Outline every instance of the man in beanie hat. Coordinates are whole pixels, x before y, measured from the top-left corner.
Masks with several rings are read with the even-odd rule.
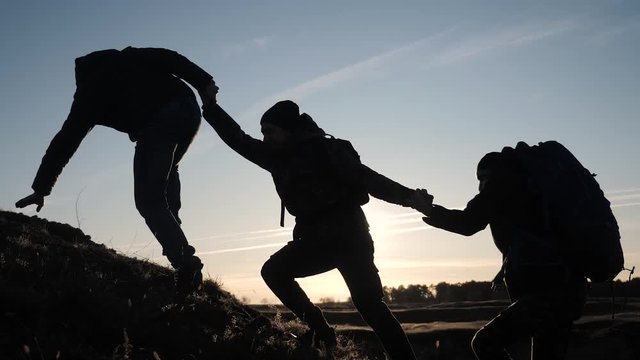
[[[175,51],[158,48],[138,48],[128,47],[123,50],[108,49],[94,52],[75,59],[76,90],[70,112],[61,129],[52,140],[43,158],[32,185],[34,192],[16,203],[19,208],[35,204],[38,212],[44,204],[44,198],[50,194],[58,177],[84,138],[95,125],[102,125],[128,134],[131,141],[136,143],[134,161],[134,193],[136,207],[159,242],[171,265],[176,269],[176,302],[182,302],[187,295],[200,287],[202,279],[200,259],[194,255],[195,249],[188,242],[181,228],[178,213],[181,206],[178,164],[188,149],[199,127],[201,116],[194,93],[184,81],[196,88],[204,100],[215,101],[216,88],[211,75]]]
[[[308,114],[301,114],[294,101],[286,100],[277,103],[265,112],[261,119],[262,141],[251,137],[220,107],[213,103],[204,107],[204,116],[226,144],[244,157],[271,173],[282,204],[281,226],[285,207],[296,219],[292,240],[272,256],[262,267],[261,275],[271,289],[286,306],[311,328],[301,341],[333,347],[336,343],[335,330],[328,324],[319,308],[313,305],[295,279],[323,273],[338,268],[350,290],[353,303],[378,336],[392,359],[415,359],[414,353],[402,328],[384,302],[381,281],[374,260],[374,248],[367,221],[361,208],[369,199],[369,194],[394,204],[424,208],[431,205],[431,197],[425,192],[409,189],[379,174],[360,163],[359,156],[348,141],[327,137]]]

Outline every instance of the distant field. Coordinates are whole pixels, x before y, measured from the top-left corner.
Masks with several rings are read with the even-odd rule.
[[[487,301],[485,302],[470,302],[448,303],[427,306],[418,304],[397,306],[392,306],[392,310],[406,331],[419,359],[475,360],[470,348],[470,342],[473,335],[479,328],[509,304],[503,301]],[[628,299],[625,305],[622,300],[617,300],[615,319],[611,319],[611,300],[606,298],[590,299],[585,310],[585,315],[575,324],[567,360],[640,360],[640,298]],[[324,307],[327,320],[336,327],[339,333],[365,345],[371,354],[371,359],[383,359],[379,346],[374,334],[366,325],[358,313],[347,304],[319,304]],[[271,318],[278,312],[284,320],[293,319],[292,315],[281,307],[257,305],[253,307]],[[525,359],[529,344],[520,344],[516,352]]]

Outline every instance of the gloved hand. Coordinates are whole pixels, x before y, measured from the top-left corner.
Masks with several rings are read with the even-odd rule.
[[[18,208],[23,208],[30,205],[37,205],[36,211],[39,212],[43,206],[44,204],[44,195],[42,195],[37,192],[33,192],[32,194],[25,197],[17,201],[15,205]]]

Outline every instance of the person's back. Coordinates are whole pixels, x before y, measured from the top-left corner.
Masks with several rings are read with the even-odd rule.
[[[128,47],[122,50],[109,49],[90,53],[75,60],[75,71],[77,88],[74,99],[84,112],[80,118],[93,124],[107,126],[126,133],[134,140],[140,130],[149,120],[149,115],[172,99],[180,97],[191,97],[195,100],[195,94],[186,84],[172,73],[192,73],[190,78],[195,78],[198,70],[190,68],[187,61],[180,65],[176,60],[182,56],[167,49],[141,48]],[[201,78],[195,83],[204,83],[202,74],[198,74]]]

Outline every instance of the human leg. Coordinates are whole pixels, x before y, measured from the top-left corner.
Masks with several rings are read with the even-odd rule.
[[[183,157],[186,153],[197,133],[200,123],[200,114],[198,105],[193,99],[187,98],[177,100],[170,104],[162,116],[163,117],[172,120],[166,121],[165,119],[167,131],[177,143],[174,155],[173,165],[169,173],[167,181],[167,189],[166,194],[169,207],[177,221],[181,224],[182,222],[179,216],[179,211],[181,207],[181,184],[179,175],[178,166]]]
[[[176,270],[176,301],[182,301],[187,294],[199,288],[202,281],[202,264],[199,258],[195,256],[195,249],[188,242],[181,228],[178,213],[180,206],[180,185],[177,164],[186,151],[197,130],[199,118],[181,108],[181,101],[170,103],[158,111],[148,125],[139,133],[134,160],[134,190],[136,206],[152,232],[163,248],[163,253]]]
[[[532,339],[531,358],[533,360],[560,360],[565,359],[567,351],[572,322],[567,320],[566,321],[561,320],[557,321],[554,321],[538,330]]]
[[[364,319],[374,331],[379,338],[391,359],[416,359],[415,355],[405,333],[400,324],[387,306],[383,301],[383,290],[378,271],[373,261],[373,245],[369,248],[365,248],[357,252],[338,267],[350,290],[353,303]]]
[[[509,332],[509,328],[504,325],[497,317],[488,323],[476,332],[471,343],[472,348],[478,360],[510,360],[512,359],[506,349],[510,345],[514,343],[517,339],[513,333]]]
[[[511,359],[506,349],[517,341],[523,339],[532,339],[532,360],[559,360],[564,358],[572,321],[567,317],[570,311],[561,294],[550,294],[525,295],[515,302],[477,332],[472,341],[473,350],[479,360]]]
[[[294,313],[298,318],[307,323],[312,330],[326,333],[330,328],[320,309],[313,304],[295,279],[323,273],[336,267],[329,254],[318,246],[300,241],[292,241],[275,253],[266,261],[261,270],[261,274],[265,282],[282,303]]]
[[[169,208],[166,196],[167,179],[170,171],[173,166],[173,156],[177,144],[169,141],[149,137],[138,139],[134,159],[134,193],[136,207],[145,220],[149,228],[163,248],[163,253],[174,268],[178,268],[187,252],[188,242],[177,221]]]

